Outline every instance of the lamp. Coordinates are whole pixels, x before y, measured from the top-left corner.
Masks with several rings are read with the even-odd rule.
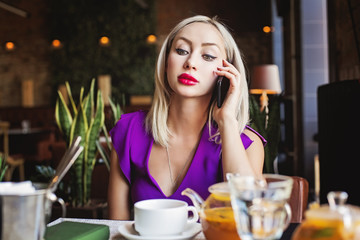
[[[250,85],[250,94],[261,94],[260,101],[260,109],[261,113],[264,109],[266,114],[265,129],[267,128],[269,108],[268,110],[268,103],[269,99],[267,95],[270,94],[280,94],[282,90],[281,91],[279,72],[278,66],[273,64],[264,64],[262,65],[258,65],[253,68],[252,77]]]

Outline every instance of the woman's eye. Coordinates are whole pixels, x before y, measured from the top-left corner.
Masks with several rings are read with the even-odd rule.
[[[208,61],[210,61],[216,59],[216,57],[206,54],[202,56],[204,57],[203,58]]]
[[[184,50],[185,49],[176,48],[176,52],[180,55],[184,55],[188,54],[188,51]]]
[[[206,61],[211,61],[217,58],[213,56],[208,54],[204,54],[203,57]]]

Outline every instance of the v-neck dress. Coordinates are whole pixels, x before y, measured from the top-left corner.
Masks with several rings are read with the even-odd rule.
[[[208,187],[216,183],[223,181],[223,177],[221,159],[221,144],[217,144],[210,139],[208,125],[203,128],[200,141],[190,166],[183,180],[176,191],[171,196],[166,196],[162,191],[156,180],[152,177],[148,168],[148,163],[154,140],[151,134],[146,131],[145,126],[145,122],[146,112],[141,111],[123,114],[121,118],[111,130],[110,133],[113,145],[118,155],[120,167],[130,186],[130,193],[132,205],[139,200],[165,198],[182,200],[187,202],[191,205],[193,204],[188,197],[180,195],[185,188],[190,188],[197,192],[204,200],[209,196]],[[242,133],[241,139],[246,150],[253,142],[246,134]],[[255,132],[262,140],[265,145],[266,140],[254,130],[247,126],[247,128]],[[168,171],[168,166],[164,166],[164,171]],[[212,132],[217,131],[213,127]]]

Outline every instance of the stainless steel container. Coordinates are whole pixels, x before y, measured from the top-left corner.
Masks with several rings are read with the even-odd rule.
[[[64,201],[53,193],[48,189],[46,189],[46,185],[33,184],[36,189],[34,193],[0,194],[0,224],[1,222],[0,235],[2,240],[42,240],[44,237],[46,227],[51,215],[51,210],[53,202],[57,201],[61,204],[64,218],[66,214],[66,210]]]

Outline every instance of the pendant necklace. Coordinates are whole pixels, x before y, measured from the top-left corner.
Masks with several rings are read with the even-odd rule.
[[[181,171],[180,172],[177,176],[175,180],[174,180],[171,167],[171,161],[170,159],[168,147],[166,146],[167,157],[169,170],[170,175],[170,179],[173,185],[175,186],[178,180],[183,173],[190,159],[191,159],[191,155],[189,156],[184,165]]]

